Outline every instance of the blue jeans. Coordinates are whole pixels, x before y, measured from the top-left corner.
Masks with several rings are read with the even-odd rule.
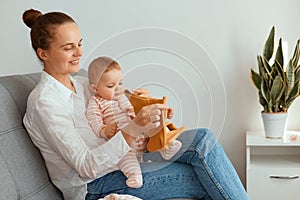
[[[91,200],[98,199],[112,193],[125,194],[129,194],[147,200],[158,200],[172,198],[212,199],[217,200],[227,199],[242,200],[247,200],[248,197],[233,166],[225,154],[222,148],[211,131],[207,129],[196,129],[184,132],[178,139],[183,145],[181,150],[171,161],[165,162],[158,153],[148,153],[144,155],[144,161],[141,165],[143,173],[143,186],[137,189],[129,188],[125,185],[126,178],[120,171],[116,171],[99,178],[88,184],[88,193],[85,200]],[[151,162],[146,161],[151,160]]]

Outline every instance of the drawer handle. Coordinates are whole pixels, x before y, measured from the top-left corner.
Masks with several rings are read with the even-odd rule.
[[[299,178],[299,175],[284,176],[276,175],[270,175],[270,178],[279,179],[295,179]]]

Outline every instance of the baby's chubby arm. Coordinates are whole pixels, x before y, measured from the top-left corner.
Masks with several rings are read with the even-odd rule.
[[[108,139],[111,139],[117,132],[117,124],[115,123],[111,124],[109,124],[103,127],[101,131],[101,135]]]

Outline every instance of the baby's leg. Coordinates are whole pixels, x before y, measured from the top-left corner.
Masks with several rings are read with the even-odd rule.
[[[127,178],[126,184],[130,187],[133,188],[139,188],[141,187],[143,182],[141,170],[140,165],[137,159],[136,154],[134,150],[130,150],[118,163],[121,171],[122,171]]]
[[[159,153],[160,151],[162,157],[167,160],[171,159],[180,149],[182,147],[182,143],[179,141],[177,140],[173,140],[169,142],[167,146],[163,149],[159,150]]]

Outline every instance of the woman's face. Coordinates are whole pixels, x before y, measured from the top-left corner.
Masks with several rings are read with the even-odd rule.
[[[54,77],[60,77],[58,76],[68,75],[72,73],[75,73],[79,71],[79,65],[80,57],[82,56],[82,52],[81,48],[82,38],[78,26],[74,23],[66,23],[57,27],[55,33],[55,40],[50,44],[50,48],[47,50],[39,50],[42,52],[40,56],[44,62],[44,70]]]

